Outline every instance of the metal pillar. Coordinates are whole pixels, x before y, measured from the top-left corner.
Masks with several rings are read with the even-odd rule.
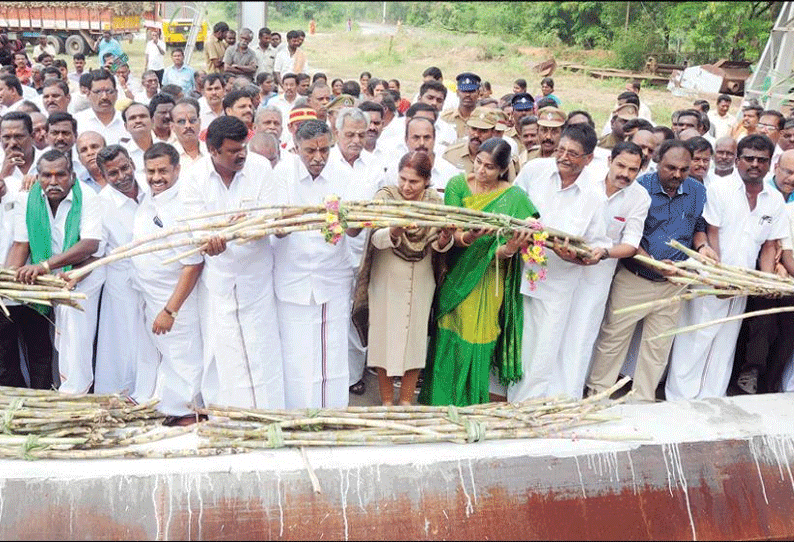
[[[794,2],[786,1],[782,7],[760,59],[745,88],[745,99],[756,98],[764,106],[769,109],[778,109],[782,102],[793,97],[789,90],[794,86],[794,78],[792,78],[792,66],[794,62]]]

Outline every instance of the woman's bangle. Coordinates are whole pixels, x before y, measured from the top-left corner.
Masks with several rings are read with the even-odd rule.
[[[703,243],[694,250],[699,253],[700,250],[707,245],[707,243]]]
[[[465,237],[468,233],[469,232],[464,232],[461,236],[460,240],[461,244],[465,247],[471,246],[471,245],[473,241],[467,242],[465,241]]]

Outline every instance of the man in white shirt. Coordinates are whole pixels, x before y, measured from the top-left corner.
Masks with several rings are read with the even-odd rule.
[[[78,134],[90,130],[103,134],[108,145],[128,142],[131,138],[124,126],[121,114],[115,107],[117,96],[116,81],[111,73],[103,69],[91,70],[91,78],[89,96],[91,107],[76,114],[75,118],[78,123]]]
[[[287,47],[277,53],[275,57],[273,70],[276,76],[276,80],[280,83],[283,75],[287,73],[308,73],[308,65],[305,53],[299,49],[302,42],[301,31],[292,30],[287,33]]]
[[[731,105],[732,99],[730,95],[722,94],[717,99],[717,105],[716,110],[710,110],[707,114],[710,122],[714,130],[714,136],[716,140],[727,136],[731,136],[736,125],[736,118],[728,113]]]
[[[758,260],[760,271],[774,273],[777,242],[789,236],[785,203],[779,191],[764,183],[774,149],[772,142],[765,136],[754,134],[742,139],[738,145],[737,169],[741,181],[714,183],[708,187],[703,217],[706,221],[708,244],[720,257],[721,264],[753,269]],[[694,399],[725,396],[732,370],[737,337],[741,326],[741,321],[734,321],[675,336],[665,391],[667,400]],[[680,323],[682,327],[744,313],[747,297],[719,299],[715,296],[705,296],[684,302]]]
[[[331,166],[335,166],[345,172],[350,182],[360,184],[362,199],[371,199],[383,181],[384,172],[381,163],[363,149],[367,130],[370,123],[368,114],[356,108],[346,108],[341,110],[336,120],[337,128],[337,144],[331,148],[328,161]],[[366,362],[366,348],[361,343],[359,335],[351,321],[348,346],[349,366],[349,383],[354,393],[362,394],[364,389],[363,375]],[[348,239],[353,259],[352,264],[354,272],[353,284],[354,285],[367,236],[362,235]]]
[[[159,39],[159,30],[153,28],[150,32],[150,40],[146,42],[145,53],[144,71],[152,70],[156,74],[158,81],[162,80],[164,69],[164,58],[166,51],[166,46],[164,42]]]
[[[199,398],[203,366],[202,337],[199,320],[199,307],[195,288],[204,265],[202,255],[195,255],[164,265],[164,261],[178,255],[183,249],[175,248],[169,250],[135,256],[131,260],[134,271],[134,287],[141,292],[144,299],[145,333],[153,340],[160,358],[157,373],[159,410],[169,416],[164,425],[186,425],[197,420],[190,406],[201,403]],[[156,143],[145,153],[146,177],[152,196],[145,198],[136,211],[133,224],[133,240],[144,239],[180,225],[179,219],[186,215],[179,198],[176,183],[180,173],[179,154],[175,148],[165,143]]]
[[[606,169],[594,170],[589,178],[600,192],[605,194],[607,201],[603,218],[610,247],[598,252],[602,261],[589,260],[581,270],[581,278],[574,288],[572,304],[565,329],[562,334],[566,339],[562,344],[560,356],[562,360],[563,392],[575,399],[581,398],[595,343],[605,309],[612,280],[619,259],[632,257],[637,252],[643,233],[644,224],[651,201],[647,191],[635,181],[642,165],[643,149],[632,143],[620,142],[611,150]]]
[[[31,307],[8,300],[2,300],[10,313],[10,317],[0,316],[0,385],[22,387],[26,386],[21,370],[20,359],[19,336],[24,343],[30,384],[33,389],[50,389],[52,385],[52,371],[53,347],[49,331],[49,322],[44,315]],[[15,214],[18,210],[22,179],[22,174],[16,163],[20,156],[11,151],[11,146],[32,147],[30,119],[22,117],[15,121],[13,117],[22,113],[14,113],[0,121],[0,140],[7,152],[3,165],[3,175],[0,179],[0,254],[5,262],[14,241],[15,229]],[[35,172],[35,163],[25,171]],[[44,314],[52,314],[48,309]]]
[[[714,148],[714,154],[713,167],[709,174],[712,180],[717,179],[725,178],[733,174],[735,170],[735,166],[737,151],[737,143],[731,136],[723,136],[716,141]]]
[[[436,140],[441,145],[445,147],[451,144],[457,140],[457,133],[455,127],[451,124],[441,119],[440,116],[447,92],[446,87],[438,81],[432,80],[425,82],[420,88],[418,102],[424,103],[433,106],[436,111],[437,115],[435,123],[437,136]]]
[[[151,348],[150,339],[143,327],[143,301],[138,291],[133,288],[134,275],[131,261],[127,258],[105,265],[106,277],[101,300],[102,309],[99,316],[95,375],[95,393],[118,393],[131,395],[138,400],[147,400],[153,396],[156,370],[154,355],[138,367],[139,349]],[[102,212],[103,238],[108,253],[117,248],[131,242],[133,221],[137,208],[146,196],[135,177],[135,167],[126,150],[121,145],[111,145],[102,149],[97,156],[97,164],[108,184],[98,193]],[[126,344],[125,348],[119,349],[119,344]]]
[[[215,235],[204,245],[206,282],[208,290],[208,336],[204,337],[205,359],[215,360],[205,371],[202,393],[205,402],[234,406],[270,409],[284,408],[284,383],[281,341],[276,316],[276,302],[273,286],[273,255],[270,239],[266,237],[241,243]],[[245,146],[249,130],[237,117],[223,116],[213,121],[208,127],[206,140],[210,155],[198,160],[180,183],[180,195],[187,217],[210,212],[232,211],[249,207],[277,204],[270,163],[264,158],[254,154],[248,154]]]
[[[177,102],[171,111],[172,123],[172,132],[175,136],[177,141],[173,144],[179,154],[179,166],[181,171],[186,171],[197,161],[208,153],[205,143],[198,138],[201,131],[201,122],[199,113],[195,105],[195,101],[190,99],[182,99]]]
[[[23,87],[18,78],[14,75],[4,74],[0,74],[0,116],[9,112],[16,111],[21,105],[24,100],[23,93]]]
[[[80,179],[97,194],[99,193],[106,183],[103,176],[96,163],[96,156],[100,150],[106,146],[105,140],[99,133],[92,131],[88,131],[79,135],[76,140],[75,147],[80,163],[83,167],[84,174]]]
[[[273,74],[276,52],[275,48],[271,47],[271,32],[269,28],[263,27],[258,32],[258,43],[253,49],[258,59],[258,68],[256,74],[258,75],[264,73]]]
[[[147,106],[148,107],[150,101],[158,92],[160,83],[157,74],[152,70],[143,71],[141,78],[142,91],[134,95],[134,100]]]
[[[38,275],[65,270],[77,264],[83,264],[102,254],[102,221],[98,199],[94,192],[74,179],[70,159],[56,149],[43,153],[37,164],[37,182],[28,193],[20,193],[20,203],[17,209],[14,242],[5,265],[17,268],[17,281],[32,285]],[[82,311],[63,305],[55,307],[55,347],[59,354],[60,391],[75,394],[86,394],[93,383],[92,356],[91,346],[95,334],[99,293],[104,281],[104,269],[99,268],[76,284],[75,291],[85,293],[88,299],[81,301]],[[49,222],[49,228],[40,226],[44,220]],[[26,266],[29,256],[32,263]]]
[[[131,134],[131,140],[124,146],[134,165],[135,173],[142,178],[143,174],[143,153],[153,144],[152,123],[149,108],[141,103],[133,102],[122,111],[122,118],[124,121],[126,130]]]
[[[225,91],[223,75],[218,73],[208,73],[204,80],[204,94],[199,100],[201,126],[208,127],[211,122],[220,116],[224,115],[222,102],[225,95]]]
[[[398,163],[404,154],[414,151],[422,151],[428,153],[433,159],[433,168],[431,174],[431,187],[443,194],[447,184],[452,177],[463,172],[435,152],[435,126],[431,120],[423,116],[416,115],[407,122],[404,146],[398,147],[393,159],[386,169],[384,181],[379,187],[387,184],[398,185]]]
[[[346,407],[349,399],[348,337],[353,269],[347,235],[341,230],[327,233],[335,236],[336,244],[327,243],[322,232],[296,232],[274,240],[276,289],[279,325],[284,348],[284,368],[286,408]],[[328,196],[336,196],[342,201],[361,199],[360,188],[341,167],[330,162],[330,128],[319,120],[308,120],[301,125],[295,135],[300,159],[296,168],[277,169],[281,205],[322,205]],[[329,209],[333,210],[333,203],[326,203]]]
[[[292,73],[287,73],[283,76],[281,84],[283,93],[271,99],[269,104],[278,108],[282,113],[282,123],[284,126],[288,125],[290,112],[298,97],[297,90],[297,76]]]
[[[46,34],[40,34],[38,38],[38,42],[33,48],[31,56],[33,59],[37,59],[42,54],[47,54],[54,58],[57,52],[53,46],[48,43]]]
[[[540,220],[544,225],[582,238],[595,250],[588,260],[584,260],[564,246],[547,249],[547,278],[536,285],[530,282],[525,275],[522,279],[521,292],[524,296],[524,319],[522,345],[523,379],[507,389],[508,400],[512,402],[565,393],[577,398],[582,389],[574,390],[574,382],[579,375],[569,375],[566,366],[565,351],[583,351],[584,337],[567,337],[560,331],[565,328],[575,302],[574,292],[582,279],[584,264],[599,261],[609,243],[606,239],[606,228],[604,222],[606,199],[603,189],[597,191],[582,171],[592,159],[597,140],[594,130],[588,124],[576,124],[566,128],[562,135],[555,158],[540,158],[526,163],[516,178],[515,185],[524,189],[540,214]]]

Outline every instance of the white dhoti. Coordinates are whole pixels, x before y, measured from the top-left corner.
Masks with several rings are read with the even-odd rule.
[[[522,351],[523,379],[507,388],[507,395],[509,402],[518,402],[533,398],[552,396],[563,393],[562,384],[562,367],[558,361],[564,336],[562,332],[566,324],[573,288],[569,293],[542,299],[523,295],[523,312],[524,322],[522,334]]]
[[[54,345],[58,353],[60,384],[59,391],[74,394],[83,394],[88,392],[94,380],[93,373],[93,344],[97,328],[98,307],[102,286],[105,279],[105,269],[100,267],[89,274],[75,286],[75,291],[86,294],[86,299],[80,301],[83,312],[64,305],[56,305],[55,310],[55,324]],[[124,348],[126,341],[116,346],[120,350]]]
[[[790,392],[794,391],[794,355],[789,361],[787,365],[784,370],[782,377],[782,386],[781,388],[783,392]]]
[[[692,332],[675,335],[665,391],[667,400],[695,399],[725,396],[732,372],[734,355],[737,338],[741,327],[741,320],[712,326]],[[713,296],[707,296],[687,301],[682,304],[679,326],[689,326],[743,313],[746,305],[746,297],[719,299]]]
[[[263,284],[254,291],[235,285],[226,297],[210,291],[210,302],[215,315],[209,335],[217,374],[217,390],[209,390],[208,396],[215,398],[217,404],[238,407],[250,407],[262,409],[284,409],[284,387],[282,349],[278,327],[274,322],[277,311],[273,290]]]
[[[99,316],[94,391],[99,394],[120,394],[135,395],[136,367],[138,360],[137,350],[142,347],[141,342],[146,340],[144,327],[143,300],[139,291],[135,290],[132,285],[131,271],[120,271],[108,267],[102,295],[101,310]]]
[[[327,303],[303,305],[278,300],[278,318],[284,350],[284,368],[286,408],[334,408],[347,407],[349,400],[349,377],[348,350],[350,311],[350,283],[346,283]]]
[[[203,371],[202,342],[196,293],[192,292],[181,307],[170,331],[166,334],[156,335],[151,332],[154,320],[168,301],[168,297],[145,295],[147,332],[155,347],[154,358],[143,359],[139,366],[139,371],[145,368],[154,368],[156,372],[156,386],[151,389],[151,396],[159,399],[158,409],[166,415],[177,416],[185,416],[193,413],[192,405],[201,406],[199,398]]]
[[[206,282],[206,274],[202,273],[196,285],[195,290],[199,315],[199,322],[202,340],[203,373],[200,387],[202,400],[205,405],[218,404],[217,392],[219,387],[218,375],[214,357],[214,336],[212,332],[215,313],[212,309],[210,292]]]
[[[611,259],[595,265],[583,268],[581,277],[571,298],[576,301],[571,304],[566,325],[562,335],[565,340],[561,343],[559,358],[560,362],[561,392],[574,399],[581,399],[586,379],[593,356],[594,347],[603,317],[617,261]]]

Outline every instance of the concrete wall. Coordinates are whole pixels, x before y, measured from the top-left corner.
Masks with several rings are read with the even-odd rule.
[[[610,411],[621,420],[559,439],[381,447],[316,448],[306,451],[322,491],[316,494],[298,450],[277,450],[207,458],[73,461],[0,461],[0,537],[4,539],[441,539],[716,539],[794,538],[794,427],[794,403],[787,395],[619,407]],[[197,444],[189,435],[169,445],[178,448]],[[590,440],[596,434],[615,440]]]

